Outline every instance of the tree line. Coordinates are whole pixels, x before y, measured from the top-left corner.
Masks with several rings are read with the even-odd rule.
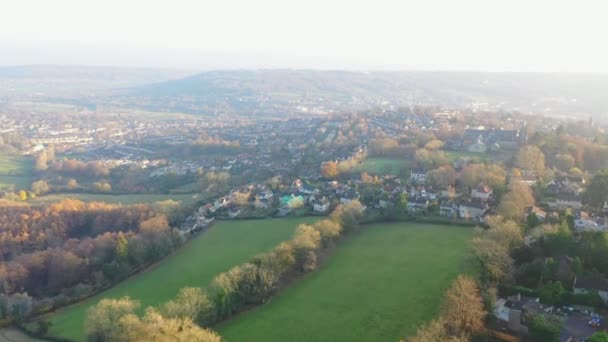
[[[135,270],[158,260],[172,251],[183,242],[180,236],[170,225],[163,207],[142,204],[125,206],[101,203],[88,203],[72,200],[65,200],[44,208],[21,205],[6,205],[0,207],[0,312],[0,319],[21,319],[32,313],[50,310],[91,294],[126,277]]]
[[[354,201],[337,207],[329,218],[309,225],[303,224],[297,227],[293,237],[289,240],[281,243],[269,252],[257,255],[248,262],[233,268],[216,276],[206,288],[189,287],[181,289],[175,299],[165,303],[158,308],[148,308],[143,317],[138,317],[135,313],[138,303],[128,298],[103,300],[88,311],[85,325],[88,341],[132,341],[143,340],[150,336],[147,331],[172,331],[162,327],[166,325],[182,325],[188,327],[181,331],[188,331],[192,328],[200,338],[195,341],[219,341],[219,337],[210,331],[198,327],[209,327],[250,306],[266,302],[280,287],[285,285],[292,278],[304,273],[316,270],[323,250],[331,247],[341,235],[354,229],[362,218],[363,208],[360,202]],[[171,339],[180,340],[176,331],[172,332]],[[191,322],[197,323],[197,327],[191,327]],[[117,332],[131,332],[118,335]],[[153,323],[154,327],[146,326]]]

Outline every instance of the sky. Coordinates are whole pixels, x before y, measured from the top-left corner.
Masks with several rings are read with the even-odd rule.
[[[165,67],[187,69],[286,68],[379,70],[440,70],[608,72],[608,21],[606,17],[608,6],[605,0],[525,0],[442,0],[398,1],[376,0],[371,1],[311,0],[301,1],[279,0],[198,0],[145,1],[135,0],[10,0],[3,3],[0,21],[0,65],[41,64],[63,64]]]

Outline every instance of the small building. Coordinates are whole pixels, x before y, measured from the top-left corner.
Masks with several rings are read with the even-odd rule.
[[[530,206],[526,208],[525,209],[525,218],[529,217],[531,214],[535,215],[538,221],[539,222],[543,222],[546,220],[547,214],[545,211],[540,208],[536,206]]]
[[[554,208],[563,209],[571,208],[572,209],[578,210],[582,208],[582,203],[580,197],[575,195],[559,193],[553,201],[548,202],[549,206]]]
[[[478,186],[471,190],[471,197],[474,199],[478,199],[484,201],[488,201],[492,195],[494,190],[490,187],[483,184],[479,184]]]
[[[460,203],[459,208],[459,216],[464,219],[470,220],[474,220],[479,221],[483,216],[489,208],[486,202],[478,200],[470,200],[472,201],[467,201]]]
[[[428,199],[424,197],[419,196],[409,199],[407,205],[407,210],[412,213],[419,212],[423,211],[427,209],[429,205],[429,203]]]
[[[341,204],[345,204],[349,203],[354,200],[359,200],[360,196],[360,194],[356,192],[352,191],[349,191],[340,196],[340,202]]]
[[[483,141],[480,136],[475,142],[467,146],[467,150],[468,152],[479,153],[485,153],[487,150],[487,146]]]
[[[453,218],[453,217],[457,217],[459,212],[459,207],[454,202],[445,200],[447,201],[442,201],[440,205],[440,215]]]
[[[602,276],[597,276],[593,277],[575,277],[574,282],[573,289],[575,294],[586,294],[592,292],[597,292],[598,294],[604,302],[604,303],[608,303],[608,280]]]
[[[330,201],[325,197],[321,198],[323,199],[313,201],[313,211],[319,213],[323,213],[327,212],[330,206]]]
[[[427,179],[428,174],[426,170],[422,169],[414,169],[416,170],[411,170],[410,175],[410,181],[414,182],[415,183],[425,183]]]

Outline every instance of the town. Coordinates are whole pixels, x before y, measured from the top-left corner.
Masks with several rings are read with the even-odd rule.
[[[475,227],[470,265],[480,276],[479,298],[488,303],[488,318],[484,323],[491,338],[506,339],[547,334],[548,340],[581,341],[604,328],[608,294],[608,271],[602,257],[608,248],[605,238],[608,228],[608,160],[608,137],[602,125],[588,119],[527,115],[516,111],[480,109],[476,107],[398,106],[385,100],[384,105],[355,112],[324,108],[282,118],[272,117],[174,115],[126,110],[90,110],[85,108],[28,110],[6,107],[0,114],[0,141],[4,158],[0,186],[5,221],[15,220],[13,212],[21,212],[20,222],[39,229],[35,222],[44,216],[59,217],[65,233],[29,232],[7,223],[0,242],[3,259],[11,265],[0,269],[0,275],[5,281],[3,300],[7,308],[3,317],[9,321],[34,320],[39,327],[28,332],[43,337],[50,327],[38,316],[96,294],[129,277],[191,241],[197,241],[226,222],[320,219],[359,205],[363,213],[357,224],[398,223],[450,227]],[[37,258],[42,252],[51,264],[57,257],[79,277],[55,280],[52,286],[20,274],[32,274]],[[98,215],[95,222],[111,221],[108,214],[130,223],[117,230],[72,223],[67,218],[73,210]],[[88,238],[101,250],[104,243],[115,246],[114,256],[94,259],[82,250]],[[141,249],[121,253],[122,245]]]

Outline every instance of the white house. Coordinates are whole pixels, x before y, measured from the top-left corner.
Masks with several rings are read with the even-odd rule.
[[[493,189],[490,187],[483,184],[479,184],[478,186],[471,190],[471,197],[475,199],[478,199],[484,201],[488,201],[493,193]]]
[[[427,179],[427,171],[425,170],[420,169],[418,170],[411,170],[410,176],[410,180],[413,182],[421,183],[425,183]]]

